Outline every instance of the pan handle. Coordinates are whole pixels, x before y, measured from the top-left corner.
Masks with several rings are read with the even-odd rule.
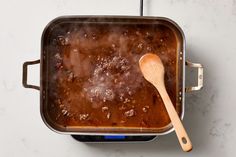
[[[28,70],[26,69],[28,69],[28,65],[30,65],[39,64],[40,62],[40,60],[36,60],[34,61],[30,61],[24,62],[23,67],[23,72],[22,83],[25,88],[32,88],[38,90],[40,90],[40,87],[35,85],[31,85],[27,83],[27,74]]]
[[[197,86],[191,87],[186,87],[185,90],[187,92],[197,91],[201,89],[202,89],[203,85],[203,67],[202,65],[198,63],[194,63],[187,61],[185,62],[186,66],[193,68],[197,68],[198,70],[198,82]]]

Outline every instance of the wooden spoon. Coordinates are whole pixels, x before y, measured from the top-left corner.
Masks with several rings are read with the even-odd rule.
[[[164,67],[162,62],[160,58],[156,55],[151,53],[147,53],[140,58],[139,63],[140,68],[143,75],[145,79],[155,86],[161,96],[166,108],[173,126],[177,135],[179,141],[183,150],[187,152],[192,150],[192,144],[178,115],[170,99],[165,87],[164,78]]]

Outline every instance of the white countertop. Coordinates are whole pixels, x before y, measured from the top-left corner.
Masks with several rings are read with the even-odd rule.
[[[192,61],[201,63],[205,66],[204,77],[204,90],[186,95],[186,112],[184,120],[184,124],[192,140],[194,148],[191,153],[184,153],[181,149],[174,133],[160,137],[154,142],[138,144],[86,144],[75,141],[70,136],[62,135],[53,132],[46,127],[41,119],[39,109],[39,91],[23,88],[21,83],[22,75],[22,65],[24,61],[39,59],[40,55],[40,42],[41,34],[46,24],[57,16],[66,15],[139,15],[139,0],[91,0],[56,0],[52,1],[46,0],[35,1],[29,0],[0,0],[0,99],[0,157],[7,157],[22,156],[26,157],[39,156],[55,156],[60,157],[64,156],[71,157],[75,156],[98,157],[124,157],[133,156],[137,157],[158,156],[181,156],[185,155],[196,156],[206,156],[210,157],[221,156],[235,156],[236,136],[236,124],[234,119],[236,118],[236,98],[235,94],[236,82],[236,73],[234,72],[236,67],[236,0],[226,0],[222,1],[212,0],[196,1],[198,0],[144,0],[144,15],[168,17],[177,22],[183,30],[185,34],[187,42],[187,58]],[[35,84],[39,83],[39,66],[32,66],[29,71],[29,82]],[[196,73],[192,71],[186,76],[188,81],[190,77],[189,74]]]

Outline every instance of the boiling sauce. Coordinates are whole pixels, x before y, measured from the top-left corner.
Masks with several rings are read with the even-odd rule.
[[[177,44],[175,35],[170,29],[163,25],[159,25],[119,24],[114,25],[104,24],[80,24],[67,27],[63,27],[57,28],[63,31],[58,31],[53,37],[50,44],[50,51],[49,82],[49,96],[48,109],[50,118],[58,124],[67,127],[74,126],[107,127],[130,127],[157,128],[166,126],[170,121],[161,98],[155,88],[145,80],[140,71],[138,63],[140,57],[146,53],[154,53],[160,56],[165,68],[165,84],[173,104],[176,104],[176,78]]]

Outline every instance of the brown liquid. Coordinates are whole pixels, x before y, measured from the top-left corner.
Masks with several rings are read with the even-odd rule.
[[[165,82],[167,90],[173,103],[176,104],[176,78],[177,42],[174,33],[168,28],[162,25],[138,25],[118,24],[114,25],[104,24],[78,24],[65,29],[60,33],[53,38],[51,47],[50,57],[51,65],[49,67],[49,88],[49,102],[48,109],[50,118],[58,124],[66,127],[75,126],[125,127],[129,127],[158,128],[166,126],[170,121],[162,101],[158,93],[151,84],[144,79],[139,69],[138,62],[142,55],[149,52],[155,53],[161,57],[165,67]]]

